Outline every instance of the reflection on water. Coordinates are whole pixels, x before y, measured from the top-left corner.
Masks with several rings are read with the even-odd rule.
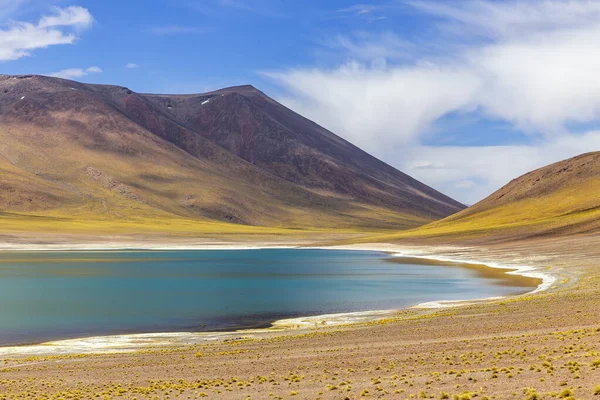
[[[535,287],[540,282],[529,278],[509,276],[500,271],[476,266],[452,265],[413,259],[396,260],[380,253],[355,251],[279,249],[271,250],[143,251],[2,253],[0,257],[0,345],[38,342],[63,338],[121,333],[171,331],[212,331],[248,327],[266,326],[273,320],[295,316],[399,308],[433,300],[450,300],[492,297],[525,292]]]
[[[500,268],[491,268],[483,264],[435,260],[413,257],[390,257],[385,260],[391,262],[398,264],[423,265],[451,267],[466,269],[471,270],[478,278],[486,278],[490,284],[512,287],[529,288],[538,286],[541,282],[540,278],[535,278],[521,275],[507,274],[513,270]]]

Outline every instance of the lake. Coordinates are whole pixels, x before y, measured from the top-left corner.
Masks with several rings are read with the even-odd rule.
[[[237,328],[262,327],[275,320],[299,316],[401,308],[428,301],[484,298],[528,292],[536,286],[532,280],[524,284],[522,280],[483,274],[476,269],[402,262],[379,252],[294,249],[263,249],[259,250],[134,251],[40,252],[16,252],[0,253],[0,345],[36,343],[50,340],[124,333],[233,330]]]

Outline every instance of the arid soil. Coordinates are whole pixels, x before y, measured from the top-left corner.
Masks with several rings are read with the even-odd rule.
[[[600,391],[600,236],[588,235],[562,238],[468,247],[437,247],[437,255],[454,258],[548,267],[546,271],[559,277],[560,282],[548,291],[506,299],[441,309],[408,309],[385,320],[341,327],[318,326],[307,330],[294,330],[271,334],[260,339],[239,339],[216,343],[148,349],[131,353],[38,357],[12,357],[4,360],[0,375],[0,399],[168,399],[193,399],[202,397],[236,399],[298,398],[303,399],[346,399],[371,398],[404,399],[430,398],[441,399],[594,399]]]

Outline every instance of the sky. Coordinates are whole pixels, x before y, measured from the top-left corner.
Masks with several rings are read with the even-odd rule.
[[[313,120],[393,166],[466,204],[474,204],[521,174],[560,160],[600,148],[600,0],[384,0],[380,1],[202,0],[0,0],[0,73],[52,75],[84,82],[122,85],[138,92],[167,93],[197,93],[234,85],[251,84],[292,109]]]

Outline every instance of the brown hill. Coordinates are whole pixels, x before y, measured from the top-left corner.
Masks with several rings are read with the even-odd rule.
[[[455,239],[472,238],[478,240],[510,240],[548,236],[559,236],[568,234],[591,233],[600,231],[600,151],[585,154],[532,171],[512,181],[485,199],[471,207],[444,219],[407,232],[388,236],[388,239],[398,238],[427,237],[434,238],[445,237]]]
[[[122,220],[176,218],[195,221],[220,221],[251,225],[305,228],[325,227],[402,228],[416,226],[461,210],[460,204],[385,164],[321,127],[277,103],[252,87],[244,86],[198,95],[143,95],[119,86],[89,85],[61,79],[39,76],[0,76],[0,207],[2,212],[68,218]]]

